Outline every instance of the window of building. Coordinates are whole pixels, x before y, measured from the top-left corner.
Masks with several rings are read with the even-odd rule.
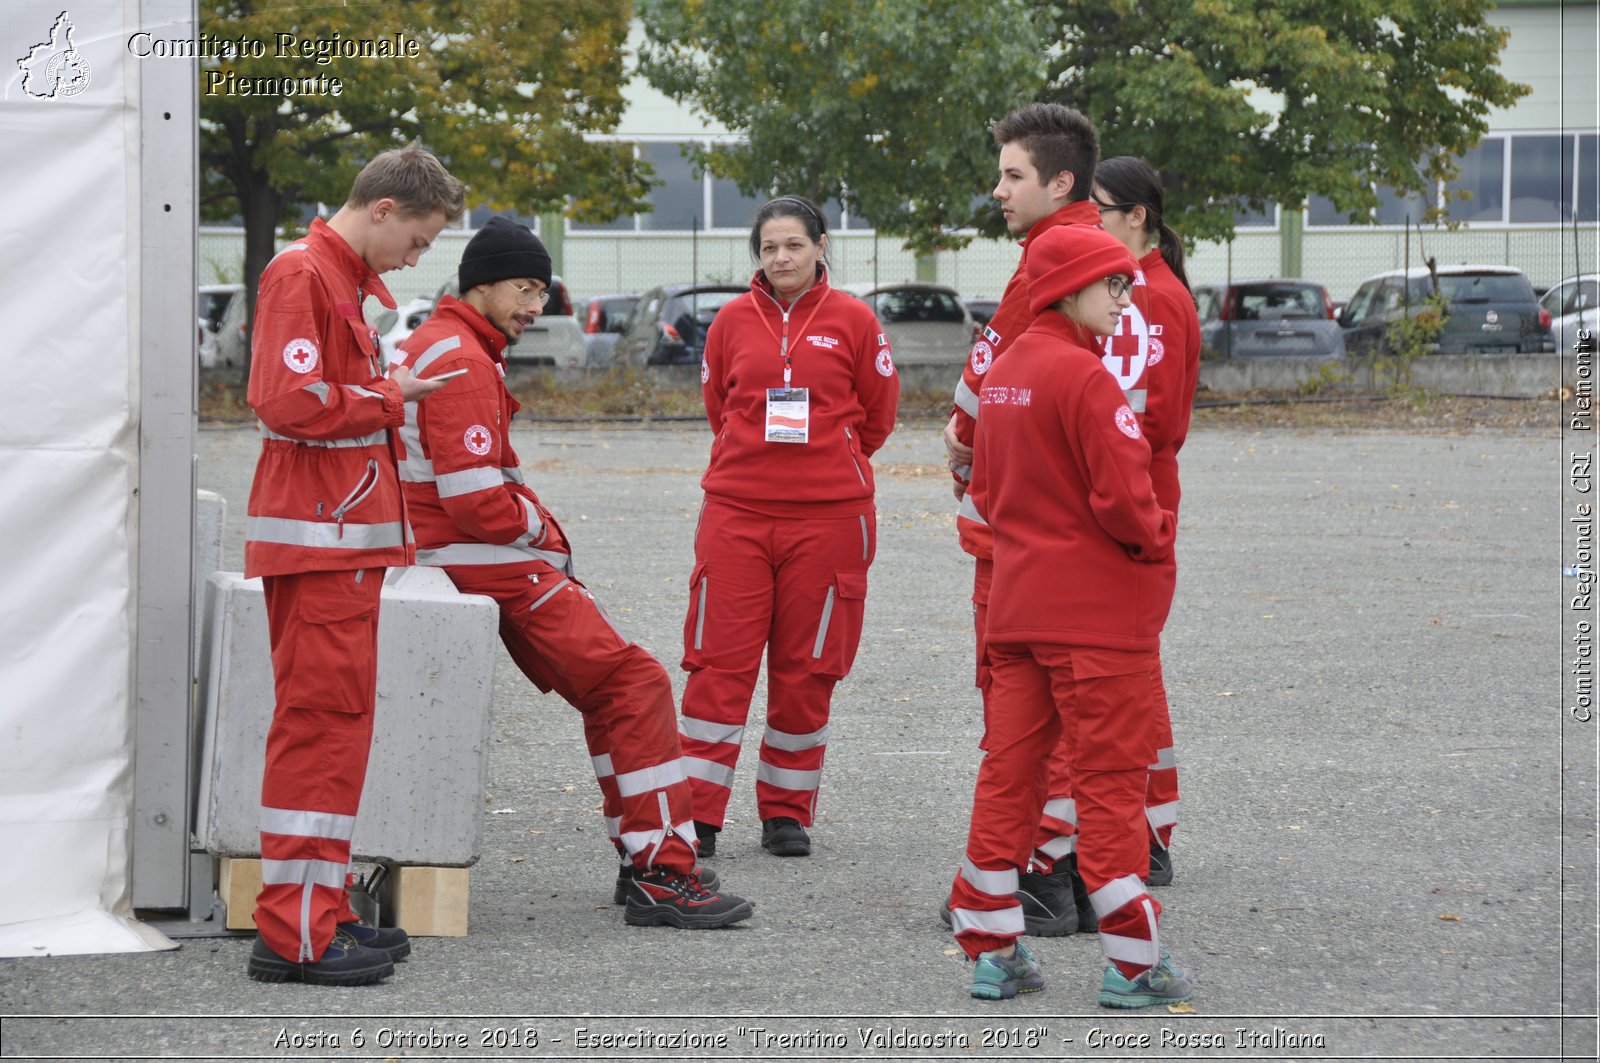
[[[1511,139],[1511,170],[1510,222],[1515,223],[1558,223],[1570,219],[1572,203],[1572,154],[1574,138],[1570,136],[1518,136]]]
[[[1501,138],[1487,138],[1460,159],[1458,177],[1448,185],[1452,198],[1448,208],[1448,216],[1453,221],[1498,223],[1504,221],[1504,192],[1505,140]],[[1470,193],[1470,198],[1456,199],[1457,192]]]
[[[1600,220],[1600,135],[1591,133],[1578,136],[1576,206],[1577,216],[1580,221],[1593,223]]]
[[[639,216],[641,230],[687,230],[706,227],[704,178],[694,173],[689,159],[684,154],[685,144],[678,141],[640,144],[641,157],[652,166],[657,184],[648,192],[653,210]]]

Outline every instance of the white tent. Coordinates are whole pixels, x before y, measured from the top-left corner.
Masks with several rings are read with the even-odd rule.
[[[189,561],[193,504],[195,61],[136,58],[128,42],[142,28],[169,39],[194,37],[194,0],[121,0],[70,4],[9,0],[0,27],[0,164],[7,205],[0,226],[0,302],[7,333],[0,396],[0,727],[0,956],[127,951],[171,947],[163,936],[131,918],[134,906],[183,907],[188,855]]]

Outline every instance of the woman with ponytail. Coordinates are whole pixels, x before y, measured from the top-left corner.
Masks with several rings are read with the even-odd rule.
[[[1152,448],[1150,472],[1160,506],[1177,515],[1180,495],[1177,454],[1187,435],[1198,373],[1200,326],[1185,270],[1182,242],[1164,219],[1164,193],[1159,174],[1141,158],[1120,156],[1103,160],[1096,169],[1091,198],[1099,210],[1103,229],[1124,244],[1138,261],[1139,273],[1118,335],[1105,339],[1106,364],[1120,379]],[[1179,793],[1170,717],[1159,657],[1154,671],[1157,709],[1157,756],[1149,767],[1146,808],[1150,839],[1150,885],[1166,885],[1172,881],[1171,836],[1177,820]]]

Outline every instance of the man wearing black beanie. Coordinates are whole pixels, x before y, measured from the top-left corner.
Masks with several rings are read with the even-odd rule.
[[[407,409],[400,476],[417,545],[417,563],[440,566],[462,592],[489,595],[501,606],[501,637],[513,660],[541,691],[555,691],[583,715],[585,735],[604,796],[608,829],[624,860],[613,897],[628,924],[704,929],[728,926],[753,914],[749,901],[719,892],[715,875],[699,869],[689,785],[683,770],[671,684],[662,663],[622,635],[573,573],[570,544],[555,519],[526,484],[508,433],[519,404],[503,384],[504,351],[543,310],[552,276],[551,256],[530,229],[503,217],[494,217],[467,243],[459,270],[461,299],[445,296],[428,320],[401,345],[407,367],[421,379],[464,374],[451,388]]]

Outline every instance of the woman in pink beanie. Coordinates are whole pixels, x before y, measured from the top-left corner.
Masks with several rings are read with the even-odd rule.
[[[957,942],[976,963],[971,995],[996,1000],[1043,989],[1040,964],[1019,940],[1025,926],[1014,892],[1030,854],[1045,792],[1047,759],[1064,732],[1072,746],[1078,822],[1078,866],[1091,896],[1105,959],[1099,1004],[1129,1009],[1187,1000],[1195,987],[1188,973],[1172,965],[1158,938],[1159,905],[1140,881],[1149,867],[1144,812],[1145,771],[1155,754],[1152,670],[1174,587],[1174,516],[1158,506],[1150,477],[1150,448],[1117,382],[1102,366],[1098,339],[1115,331],[1138,266],[1125,246],[1102,230],[1067,225],[1043,232],[1028,248],[1029,291],[1037,319],[986,377],[981,390],[973,484],[994,534],[995,572],[989,607],[988,661],[992,678],[984,760],[978,777],[966,853],[952,889],[951,908]]]

